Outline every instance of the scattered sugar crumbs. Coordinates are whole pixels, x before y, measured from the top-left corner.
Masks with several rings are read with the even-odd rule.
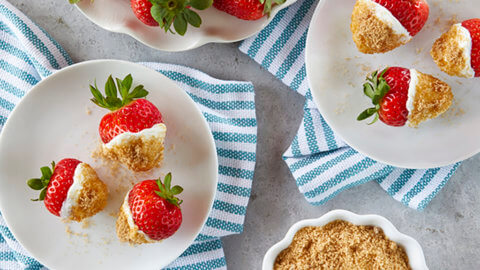
[[[291,245],[280,253],[276,259],[274,266],[274,270],[299,269],[369,269],[396,270],[411,269],[409,265],[408,258],[403,247],[388,239],[380,228],[373,226],[358,226],[342,220],[337,220],[321,227],[306,227],[298,231],[295,235]]]
[[[86,218],[82,220],[81,224],[81,228],[84,229],[88,228],[94,223],[89,219],[91,218]]]
[[[80,233],[72,231],[69,225],[67,224],[66,223],[65,230],[65,231],[69,237],[73,236],[82,237],[86,244],[90,242],[89,235],[85,233]]]
[[[91,109],[87,106],[85,109],[85,113],[88,115],[91,115],[92,113]]]
[[[458,103],[457,99],[454,99],[453,103],[449,109],[440,116],[443,119],[448,123],[452,123],[456,122],[456,119],[454,119],[464,115],[465,113],[465,111],[461,108],[459,102]]]

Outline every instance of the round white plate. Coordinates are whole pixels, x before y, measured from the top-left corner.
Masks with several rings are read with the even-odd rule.
[[[452,25],[452,18],[456,18],[460,21],[480,16],[480,1],[430,1],[430,17],[424,29],[408,44],[389,53],[376,55],[366,55],[359,52],[354,44],[350,30],[351,14],[356,0],[322,0],[317,7],[310,25],[306,48],[306,68],[313,97],[322,115],[331,128],[353,148],[375,160],[391,165],[407,168],[433,168],[451,164],[468,158],[480,152],[480,84],[480,79],[458,79],[441,72],[432,59],[429,53],[434,41]],[[417,128],[402,127],[398,128],[387,126],[379,121],[373,125],[367,125],[368,121],[359,122],[355,119],[365,109],[372,106],[368,98],[364,96],[362,86],[367,75],[374,70],[381,69],[387,66],[398,66],[413,68],[441,79],[451,85],[455,98],[452,108],[441,117],[424,123]]]
[[[296,0],[287,0],[284,4],[273,7],[269,17],[265,16],[259,20],[253,21],[247,21],[239,19],[224,12],[220,11],[213,7],[203,11],[197,11],[202,19],[202,24],[199,29],[189,25],[186,33],[183,37],[177,34],[167,33],[158,27],[151,27],[144,24],[136,18],[130,6],[130,0],[81,0],[77,5],[83,14],[93,22],[105,29],[110,31],[128,34],[146,45],[159,50],[168,51],[183,51],[193,49],[208,43],[230,43],[242,40],[255,34],[262,30],[274,17],[280,10],[296,2]]]
[[[20,102],[10,116],[1,134],[0,141],[0,208],[9,228],[18,241],[41,263],[52,269],[161,269],[179,256],[194,240],[203,226],[213,203],[217,182],[217,160],[214,142],[206,121],[189,96],[172,81],[155,71],[134,63],[114,60],[99,60],[80,63],[63,69],[47,78],[34,87]],[[143,84],[150,93],[147,98],[157,106],[163,115],[167,130],[165,159],[162,167],[152,172],[133,174],[122,167],[109,169],[90,154],[99,144],[98,125],[102,116],[109,111],[95,106],[90,100],[89,85],[96,79],[101,89],[109,75],[122,78],[130,73],[133,77],[134,85]],[[90,224],[64,223],[57,217],[49,213],[42,202],[31,202],[30,198],[36,198],[39,194],[27,187],[26,180],[40,175],[40,167],[67,157],[73,157],[88,163],[96,169],[99,176],[107,184],[110,193],[106,209],[90,219]],[[179,197],[184,200],[182,207],[183,221],[179,230],[171,237],[160,243],[132,246],[118,241],[115,230],[116,214],[121,206],[124,196],[133,183],[147,179],[155,179],[172,171],[173,183],[183,186],[184,191]]]

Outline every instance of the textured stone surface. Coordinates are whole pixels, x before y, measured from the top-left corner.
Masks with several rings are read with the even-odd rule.
[[[156,61],[186,65],[203,71],[219,79],[248,80],[254,83],[256,90],[257,113],[259,126],[258,149],[258,157],[252,195],[247,213],[244,234],[223,238],[229,269],[260,269],[263,256],[269,247],[281,239],[292,224],[301,219],[318,217],[332,209],[346,209],[361,214],[378,214],[386,217],[401,231],[417,239],[423,247],[430,269],[480,269],[480,221],[480,203],[477,199],[480,195],[480,156],[465,162],[444,189],[422,213],[408,208],[390,198],[376,183],[369,183],[342,193],[325,205],[319,207],[309,205],[297,190],[295,183],[281,157],[282,152],[287,148],[294,135],[302,117],[303,98],[295,94],[246,56],[236,49],[236,44],[219,44],[207,45],[191,51],[180,53],[165,53],[151,49],[123,34],[111,33],[98,27],[81,15],[79,11],[64,0],[45,0],[41,1],[21,0],[9,0],[16,6],[50,33],[70,54],[76,62],[93,59],[110,58],[138,61]]]

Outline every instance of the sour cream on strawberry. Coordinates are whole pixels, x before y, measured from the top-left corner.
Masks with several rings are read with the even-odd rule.
[[[86,181],[86,177],[85,176],[89,174],[83,171],[86,170],[88,165],[85,163],[79,163],[75,169],[73,178],[73,182],[68,191],[67,196],[65,200],[62,205],[60,212],[60,218],[69,218],[71,215],[72,207],[77,204],[78,199]]]
[[[131,141],[139,138],[148,139],[155,138],[159,140],[163,140],[166,135],[166,125],[162,123],[156,124],[152,127],[141,131],[136,133],[128,132],[123,133],[114,137],[111,141],[104,145],[108,150],[116,146],[127,144]]]
[[[359,0],[365,4],[375,13],[375,17],[387,25],[390,26],[394,34],[401,36],[401,41],[405,43],[411,41],[412,37],[408,31],[392,13],[388,9],[372,0]]]
[[[409,113],[410,113],[413,111],[414,107],[414,100],[415,98],[417,85],[419,80],[418,77],[418,72],[414,69],[410,69],[410,76],[411,78],[409,83],[408,96],[406,107]]]
[[[461,48],[463,52],[463,58],[466,63],[465,62],[465,67],[460,73],[464,76],[468,78],[474,78],[475,74],[475,72],[472,66],[471,61],[471,55],[473,43],[472,42],[472,38],[470,33],[469,30],[462,26],[462,24],[458,23],[453,26],[458,34],[456,38],[456,40],[458,43],[459,48]]]
[[[131,230],[133,230],[140,234],[144,236],[147,241],[152,242],[157,242],[157,241],[152,239],[142,231],[138,228],[138,227],[134,222],[133,218],[128,202],[129,193],[127,193],[124,199],[124,201],[121,208],[121,211],[126,215],[128,224]]]

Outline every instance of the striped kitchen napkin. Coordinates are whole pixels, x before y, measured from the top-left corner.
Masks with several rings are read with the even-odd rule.
[[[225,81],[218,80],[191,68],[174,65],[154,63],[141,63],[156,70],[173,80],[191,96],[207,120],[216,143],[219,165],[219,176],[216,197],[206,224],[194,244],[166,269],[227,269],[220,237],[242,232],[246,209],[250,194],[256,153],[256,133],[257,125],[255,116],[254,93],[253,85],[247,82]],[[28,91],[41,80],[58,70],[73,63],[69,56],[52,37],[5,0],[0,1],[0,129],[15,106]],[[29,254],[15,239],[9,230],[0,213],[0,269],[44,269],[42,265],[33,258]]]
[[[372,180],[377,181],[386,192],[395,199],[410,207],[420,210],[424,209],[446,183],[457,169],[459,164],[444,167],[425,170],[402,169],[382,164],[362,155],[344,143],[332,130],[326,123],[320,114],[313,101],[306,76],[305,55],[305,49],[308,27],[318,0],[298,0],[295,4],[279,12],[270,24],[257,35],[248,39],[241,43],[240,50],[252,58],[293,90],[305,96],[304,117],[297,134],[288,150],[284,154],[284,158],[294,177],[300,191],[311,204],[316,205],[323,204],[344,190]]]

